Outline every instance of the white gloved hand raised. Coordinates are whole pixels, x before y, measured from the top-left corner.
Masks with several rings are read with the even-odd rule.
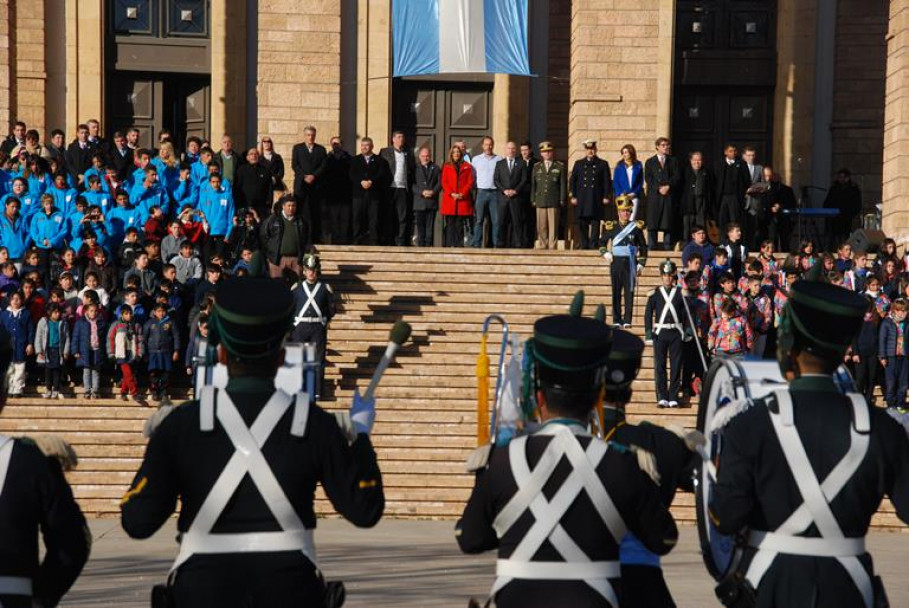
[[[356,389],[350,411],[350,415],[351,421],[357,433],[370,434],[374,426],[376,414],[375,407],[376,403],[374,398],[367,400],[360,395],[359,389]]]

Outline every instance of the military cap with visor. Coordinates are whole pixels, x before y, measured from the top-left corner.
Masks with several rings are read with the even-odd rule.
[[[220,284],[215,293],[214,309],[209,324],[212,344],[223,346],[232,356],[242,359],[258,359],[274,354],[282,347],[286,336],[291,327],[294,313],[294,300],[289,290],[279,281],[262,277],[230,278]]]

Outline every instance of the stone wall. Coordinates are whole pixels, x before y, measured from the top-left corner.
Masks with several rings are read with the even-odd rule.
[[[833,144],[832,169],[836,171],[844,167],[851,170],[856,181],[862,188],[866,210],[870,210],[881,198],[887,52],[888,3],[882,0],[839,0],[838,6],[834,89]]]
[[[44,2],[13,1],[10,9],[9,28],[11,76],[8,80],[13,88],[10,107],[12,115],[11,120],[23,120],[30,129],[36,129],[43,134],[45,130],[45,82],[46,74],[44,18]]]
[[[909,239],[909,0],[891,0],[888,38],[883,180],[883,229],[891,236],[900,240]]]

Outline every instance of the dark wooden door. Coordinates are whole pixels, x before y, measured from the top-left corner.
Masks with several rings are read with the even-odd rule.
[[[751,145],[756,148],[758,161],[763,164],[772,162],[773,103],[776,78],[776,0],[680,0],[677,4],[674,95],[673,102],[673,151],[682,158],[694,150],[702,151],[709,165],[716,166],[722,161],[722,149],[727,142],[739,146]]]
[[[110,84],[108,96],[109,120],[111,132],[136,127],[140,130],[140,145],[156,147],[158,134],[163,129],[171,130],[178,148],[182,148],[187,137],[194,135],[203,139],[208,138],[210,122],[210,78],[206,76],[119,72]]]
[[[393,94],[393,129],[403,131],[409,144],[416,150],[427,145],[433,152],[434,158],[439,165],[446,161],[450,147],[455,141],[464,140],[471,155],[482,153],[480,145],[483,137],[492,133],[492,86],[485,83],[445,83],[395,80]]]

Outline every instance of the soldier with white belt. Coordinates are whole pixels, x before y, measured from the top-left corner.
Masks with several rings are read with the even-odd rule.
[[[89,556],[91,539],[84,517],[63,474],[63,469],[75,466],[75,452],[61,440],[47,436],[19,439],[0,435],[0,605],[4,608],[50,608],[57,605],[76,580]],[[10,335],[0,329],[0,378],[5,376],[11,357]],[[46,550],[43,560],[39,560],[39,531],[42,536]],[[0,387],[0,412],[6,400],[6,386]]]
[[[593,319],[561,315],[539,319],[526,349],[534,362],[535,397],[544,424],[538,432],[512,440],[506,447],[493,449],[489,458],[471,459],[476,475],[475,487],[456,529],[457,542],[466,554],[497,549],[499,558],[492,597],[497,608],[526,608],[562,606],[618,608],[622,593],[619,560],[619,544],[626,531],[632,531],[645,547],[659,555],[668,554],[677,540],[677,529],[671,516],[661,503],[657,485],[640,467],[636,455],[626,448],[601,441],[587,432],[588,419],[602,393],[611,343],[611,328]]]
[[[338,606],[338,602],[325,597],[326,589],[318,565],[314,540],[316,521],[313,500],[318,482],[337,511],[356,525],[369,528],[378,522],[384,510],[383,483],[369,435],[375,418],[375,404],[356,397],[351,411],[352,431],[345,434],[334,417],[311,402],[307,393],[290,394],[275,386],[275,376],[284,359],[283,341],[293,321],[294,301],[284,284],[268,278],[237,278],[222,283],[217,290],[209,334],[229,377],[225,387],[205,386],[198,399],[175,408],[151,434],[145,458],[122,502],[122,525],[131,538],[149,538],[168,520],[180,500],[180,550],[166,587],[157,589],[159,605],[182,607],[216,606],[223,608]]]
[[[729,403],[730,413],[714,425],[723,434],[710,515],[722,534],[747,533],[748,546],[738,572],[716,589],[726,606],[755,606],[763,608],[874,608],[887,605],[884,591],[864,544],[868,527],[885,494],[889,495],[899,518],[909,523],[909,440],[904,429],[883,410],[871,407],[859,393],[841,394],[832,377],[861,324],[868,303],[854,292],[829,284],[804,279],[792,285],[778,334],[778,361],[789,383],[762,399]]]

